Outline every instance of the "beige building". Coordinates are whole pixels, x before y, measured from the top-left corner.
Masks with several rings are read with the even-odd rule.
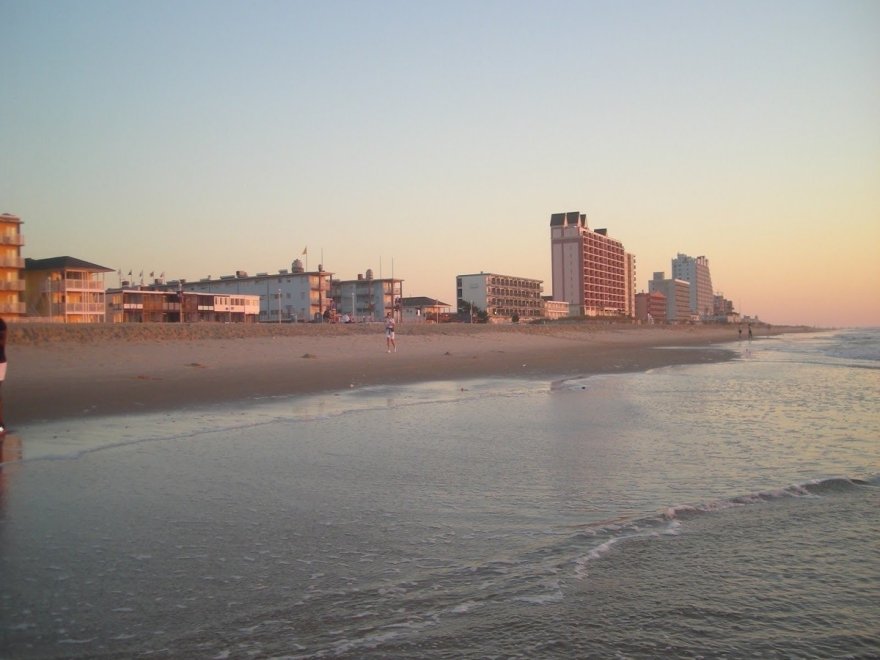
[[[65,323],[104,323],[106,314],[105,286],[105,273],[116,272],[112,269],[67,256],[42,259],[25,259],[25,297],[28,316],[41,317],[47,321]]]
[[[635,317],[636,313],[635,307],[636,275],[636,259],[634,255],[630,253],[625,253],[625,315],[629,317]]]
[[[692,320],[690,309],[690,284],[686,281],[673,278],[666,280],[664,272],[655,272],[652,280],[649,281],[649,293],[660,292],[666,297],[666,320],[670,322],[684,322]]]
[[[5,213],[0,216],[0,314],[4,319],[11,320],[22,317],[26,314],[26,305],[21,298],[26,286],[25,281],[22,277],[22,270],[24,266],[24,261],[21,256],[21,249],[24,244],[24,238],[20,230],[22,222],[19,217]]]
[[[543,281],[520,277],[490,273],[458,275],[456,283],[459,314],[463,312],[460,300],[471,306],[475,306],[486,313],[490,322],[510,320],[515,316],[523,320],[528,320],[542,317],[544,310],[544,302],[542,298]]]
[[[557,319],[568,317],[570,312],[570,304],[567,302],[554,300],[549,296],[543,296],[544,306],[544,310],[543,314],[544,318],[551,320],[559,320]]]

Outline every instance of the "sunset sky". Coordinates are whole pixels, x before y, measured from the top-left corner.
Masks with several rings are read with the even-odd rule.
[[[866,1],[653,2],[479,1],[96,1],[0,0],[0,210],[22,217],[26,257],[72,256],[111,268],[188,279],[288,268],[307,246],[310,270],[320,264],[345,280],[372,268],[376,276],[404,278],[404,294],[432,296],[455,305],[455,274],[486,271],[544,280],[545,293],[552,293],[549,219],[552,212],[581,211],[637,256],[637,291],[679,252],[709,258],[715,289],[733,301],[737,310],[776,323],[880,326],[880,2]]]

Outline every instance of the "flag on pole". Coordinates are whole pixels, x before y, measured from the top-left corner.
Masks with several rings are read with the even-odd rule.
[[[128,276],[132,276],[133,273],[131,269],[128,274]]]
[[[307,255],[307,246],[306,246],[303,251],[302,254],[303,255]]]

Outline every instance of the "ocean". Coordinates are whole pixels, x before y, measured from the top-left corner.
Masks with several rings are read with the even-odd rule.
[[[498,379],[355,389],[330,395],[269,399],[159,414],[33,424],[5,438],[0,476],[0,658],[870,658],[880,654],[880,330],[845,330],[732,342],[733,361],[658,369],[645,373],[574,377],[550,381]]]

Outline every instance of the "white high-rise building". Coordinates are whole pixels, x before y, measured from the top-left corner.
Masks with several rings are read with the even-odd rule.
[[[672,271],[671,275],[673,279],[688,281],[690,285],[690,295],[689,302],[691,314],[704,318],[712,316],[714,307],[714,297],[708,259],[704,256],[693,257],[680,253],[671,262]]]

